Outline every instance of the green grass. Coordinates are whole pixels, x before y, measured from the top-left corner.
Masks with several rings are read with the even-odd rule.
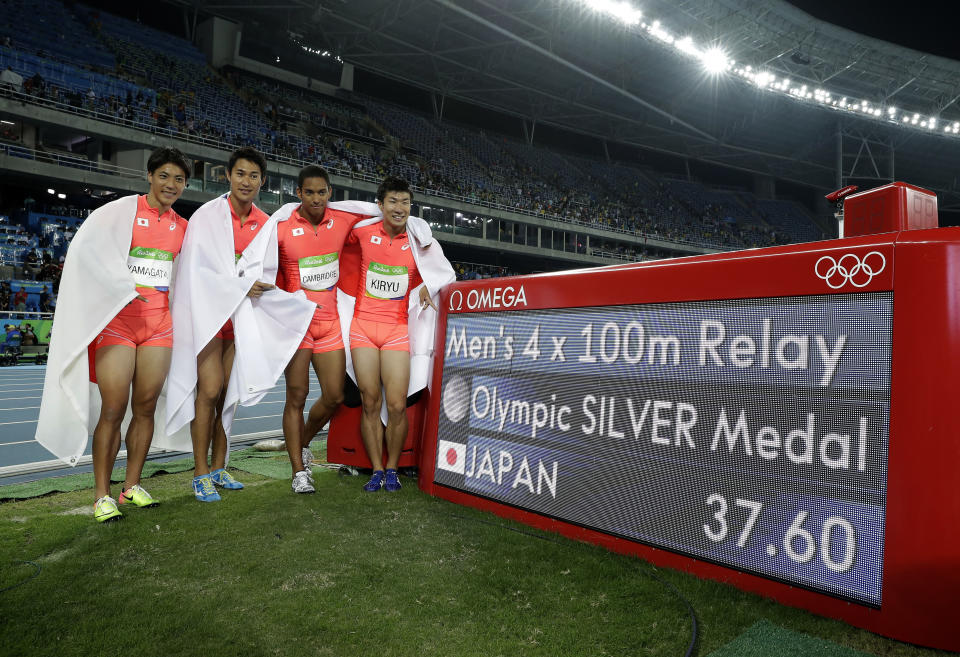
[[[674,585],[695,608],[701,629],[696,654],[707,656],[761,621],[876,655],[947,655],[906,645],[724,586],[547,534],[426,496],[407,478],[400,494],[364,494],[361,481],[317,469],[317,495],[292,495],[288,482],[240,472],[247,490],[226,492],[220,504],[197,504],[189,489],[190,472],[154,476],[145,485],[163,503],[155,509],[130,509],[122,521],[101,526],[92,521],[90,489],[0,504],[0,588],[15,587],[0,594],[0,656],[131,655],[341,655],[386,654],[395,656],[630,655],[683,656],[690,638],[690,620],[684,603],[662,581]],[[42,573],[28,580],[36,569],[18,561],[39,563]]]

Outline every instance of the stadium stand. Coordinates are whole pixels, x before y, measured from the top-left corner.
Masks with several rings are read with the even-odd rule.
[[[3,88],[0,92],[159,134],[166,134],[228,150],[240,145],[253,145],[272,158],[295,165],[318,161],[335,173],[373,182],[390,173],[409,179],[418,193],[611,232],[611,240],[595,240],[590,253],[617,259],[643,259],[643,246],[630,247],[614,238],[619,234],[716,249],[742,248],[823,238],[808,212],[797,203],[758,199],[747,192],[711,189],[695,181],[671,179],[634,166],[551,151],[496,134],[418,114],[406,108],[356,94],[346,100],[230,68],[218,72],[206,65],[203,53],[186,40],[97,9],[44,0],[41,26],[28,37],[13,33],[13,25],[33,21],[34,3],[6,2],[0,10],[0,35],[9,35],[8,46],[0,46],[0,69],[8,66],[25,79],[23,90]],[[59,165],[110,170],[80,157],[0,141],[0,151],[27,159],[54,158]],[[54,259],[62,255],[71,234],[62,223],[28,220]],[[518,244],[529,243],[525,232],[501,222],[497,238]],[[23,244],[0,244],[2,261],[17,264]],[[477,220],[456,212],[457,226],[469,232]],[[578,242],[573,249],[586,253],[586,245]],[[71,41],[52,36],[73,33]]]

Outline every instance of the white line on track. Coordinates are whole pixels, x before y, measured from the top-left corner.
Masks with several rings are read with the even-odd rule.
[[[34,443],[38,442],[32,439],[30,440],[22,441],[6,443],[0,443],[0,447],[17,445],[24,444]]]
[[[22,421],[4,422],[0,422],[0,426],[13,425],[17,424],[32,423],[36,423],[39,421],[36,419],[32,420]]]
[[[261,419],[279,418],[283,415],[271,415],[269,416],[261,416],[251,417],[235,418],[234,423],[241,421]]]
[[[26,407],[4,408],[0,408],[0,413],[7,411],[30,410],[35,410],[41,408],[38,406],[34,407]],[[1,402],[5,400],[0,400]]]
[[[27,397],[0,397],[0,402],[5,401],[14,400],[37,399],[41,399],[41,396],[31,396]]]

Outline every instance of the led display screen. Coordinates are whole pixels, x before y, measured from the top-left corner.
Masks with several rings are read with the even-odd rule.
[[[435,483],[581,526],[876,607],[881,603],[890,389],[892,292],[453,314],[447,315]]]

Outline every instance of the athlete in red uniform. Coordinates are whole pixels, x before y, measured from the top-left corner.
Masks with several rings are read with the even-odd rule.
[[[300,171],[296,192],[302,203],[287,221],[278,222],[279,270],[278,283],[288,292],[303,290],[309,299],[318,304],[313,319],[301,345],[285,370],[286,398],[283,414],[283,430],[293,473],[292,490],[298,493],[311,493],[315,491],[309,469],[313,458],[308,444],[330,419],[342,400],[345,368],[345,355],[337,305],[337,284],[340,278],[340,258],[345,240],[359,217],[355,214],[329,209],[327,204],[332,192],[328,173],[321,166],[311,165]],[[312,405],[305,423],[302,416],[309,387],[309,367],[311,362],[321,388],[321,397]]]
[[[121,442],[120,428],[132,393],[132,419],[126,434],[127,458],[126,476],[118,503],[152,507],[156,502],[140,485],[140,476],[152,440],[156,404],[170,365],[172,341],[172,323],[168,306],[168,297],[173,263],[180,250],[186,228],[186,221],[170,208],[183,192],[189,175],[189,166],[181,152],[173,148],[160,148],[152,154],[147,165],[150,190],[138,199],[127,266],[136,282],[138,295],[111,320],[90,346],[96,380],[102,401],[100,415],[94,432],[92,449],[95,480],[95,519],[101,522],[118,518],[122,515],[110,493],[110,477]]]
[[[383,214],[383,222],[354,229],[349,239],[359,245],[361,256],[360,282],[354,315],[350,330],[351,354],[362,401],[361,435],[375,472],[363,489],[373,493],[382,487],[394,492],[401,488],[396,469],[407,432],[406,398],[410,372],[410,359],[407,326],[408,293],[422,281],[405,230],[413,199],[408,184],[400,179],[387,177],[377,191],[377,202]],[[388,418],[385,430],[380,420],[381,386],[385,394]],[[420,290],[420,303],[435,307],[424,285]],[[381,470],[384,436],[387,444],[386,470]]]
[[[214,485],[228,489],[244,488],[225,468],[228,441],[221,420],[226,389],[232,369],[235,352],[232,321],[228,321],[197,356],[197,386],[194,419],[189,423],[195,458],[194,487],[197,499],[204,501],[215,501],[221,499],[214,489],[208,489],[210,482],[200,481],[209,478]],[[253,148],[245,147],[232,152],[227,168],[231,188],[228,199],[231,210],[235,255],[237,260],[269,218],[253,204],[266,177],[266,162],[263,156]],[[256,281],[246,296],[257,298],[275,285]]]

